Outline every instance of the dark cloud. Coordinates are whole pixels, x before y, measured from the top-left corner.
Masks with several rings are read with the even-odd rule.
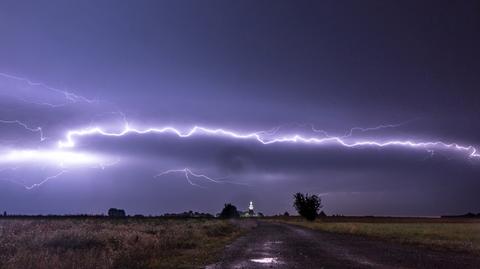
[[[47,139],[40,142],[38,134],[13,123],[0,123],[0,155],[13,149],[58,150],[57,141],[64,140],[67,130],[99,126],[111,132],[121,131],[126,120],[137,128],[172,126],[185,130],[195,125],[227,129],[243,133],[265,131],[278,126],[277,135],[300,134],[322,136],[320,129],[332,135],[344,135],[352,128],[404,123],[394,128],[352,132],[352,139],[434,141],[479,146],[479,104],[480,37],[479,4],[474,2],[427,1],[420,3],[365,1],[334,2],[244,1],[229,4],[216,1],[139,1],[67,2],[54,0],[44,4],[34,1],[3,1],[0,5],[0,59],[0,116],[0,120],[18,120],[33,128],[41,127]],[[298,191],[322,193],[330,213],[429,215],[478,211],[479,164],[465,154],[439,150],[409,149],[396,146],[381,148],[369,147],[347,148],[336,145],[311,145],[284,143],[263,145],[255,141],[203,135],[181,138],[171,134],[130,134],[123,137],[88,136],[76,138],[78,147],[64,151],[85,152],[107,158],[104,163],[77,167],[36,161],[17,164],[0,160],[0,209],[22,213],[57,213],[102,212],[110,206],[123,207],[133,213],[158,213],[183,210],[218,211],[223,203],[231,201],[242,207],[252,200],[266,213],[276,213],[291,209],[291,193]],[[228,181],[249,185],[217,184],[198,178],[192,180],[205,188],[190,185],[181,172],[154,178],[161,171],[186,168],[216,178],[228,175]],[[37,183],[64,170],[68,172],[29,192],[21,185]],[[31,82],[13,78],[7,74],[27,78]]]

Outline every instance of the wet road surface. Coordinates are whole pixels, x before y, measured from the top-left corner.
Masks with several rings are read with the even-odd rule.
[[[257,227],[227,247],[219,263],[207,267],[208,269],[229,268],[356,268],[480,268],[480,257],[465,253],[458,253],[433,250],[368,238],[360,236],[335,234],[312,230],[290,225],[278,223],[259,222]]]

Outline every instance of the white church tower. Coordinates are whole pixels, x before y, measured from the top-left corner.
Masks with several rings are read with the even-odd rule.
[[[253,202],[251,200],[248,208],[248,214],[249,216],[253,216],[255,215],[254,210]]]

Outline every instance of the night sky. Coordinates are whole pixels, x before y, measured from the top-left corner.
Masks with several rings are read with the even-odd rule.
[[[68,1],[60,0],[36,1],[0,0],[0,211],[21,214],[105,213],[109,207],[124,208],[128,214],[159,214],[184,211],[219,212],[227,201],[244,210],[252,200],[258,210],[266,214],[293,213],[292,198],[295,191],[321,195],[327,214],[432,216],[480,211],[480,3],[476,1],[125,1]]]

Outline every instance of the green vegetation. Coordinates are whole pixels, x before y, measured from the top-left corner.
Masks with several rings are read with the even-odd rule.
[[[242,230],[228,221],[212,219],[60,219],[34,218],[32,219],[6,219],[0,220],[0,268],[130,268],[194,268],[214,263],[225,246],[241,234]]]
[[[274,221],[279,221],[328,232],[350,234],[366,236],[403,243],[412,244],[434,248],[441,248],[453,251],[466,251],[480,254],[480,221],[470,220],[423,219],[421,218],[330,218],[323,220],[318,220],[313,222],[304,220],[300,218],[278,218]]]

